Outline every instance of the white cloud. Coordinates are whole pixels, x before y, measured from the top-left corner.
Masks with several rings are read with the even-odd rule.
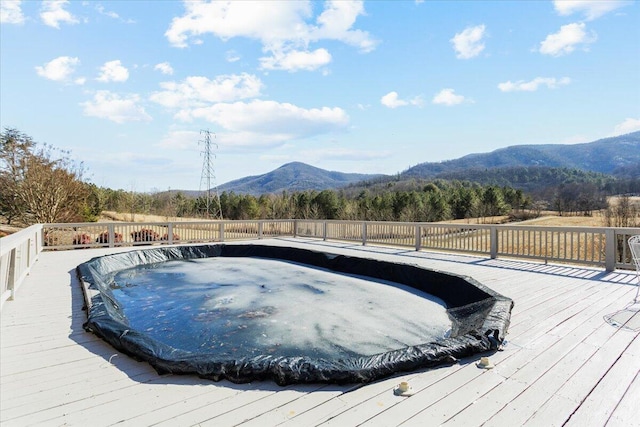
[[[101,73],[96,80],[102,82],[123,82],[129,79],[129,72],[126,67],[122,65],[120,60],[107,61],[100,69]]]
[[[281,164],[287,163],[293,159],[290,154],[264,154],[259,156],[259,160],[263,161]]]
[[[120,124],[127,122],[144,121],[150,121],[153,119],[146,113],[145,108],[140,105],[140,97],[135,94],[128,95],[123,97],[109,91],[102,90],[96,92],[92,101],[80,103],[84,110],[86,116],[96,117],[110,120]]]
[[[575,13],[582,13],[587,20],[593,20],[598,18],[609,12],[633,3],[632,1],[616,0],[554,0],[554,7],[557,13],[562,16],[571,15]]]
[[[450,106],[456,105],[465,102],[465,96],[455,94],[454,89],[449,88],[445,88],[435,95],[432,101],[435,104]]]
[[[640,118],[635,119],[633,118],[627,118],[626,120],[619,124],[615,126],[614,132],[612,136],[616,136],[625,134],[633,132],[640,131]]]
[[[171,75],[175,72],[171,66],[168,62],[162,62],[164,63],[159,63],[155,65],[154,69],[159,71],[163,74],[167,75]]]
[[[88,156],[92,164],[102,164],[104,170],[108,170],[112,174],[126,174],[134,170],[138,171],[142,170],[156,174],[160,173],[164,170],[172,170],[173,176],[177,168],[177,164],[174,159],[151,152],[147,151],[142,153],[129,151],[121,151],[113,152],[106,150],[95,152]],[[129,184],[135,186],[135,182]]]
[[[70,12],[64,9],[69,3],[69,0],[44,0],[41,8],[40,17],[46,25],[59,29],[60,27],[60,23],[75,24],[79,22]]]
[[[149,99],[166,107],[184,109],[194,107],[201,107],[213,103],[234,101],[241,99],[253,98],[260,95],[263,85],[260,79],[253,75],[244,73],[239,75],[221,75],[212,80],[205,77],[197,76],[187,77],[183,82],[166,82],[160,83],[163,91],[153,93]]]
[[[289,103],[280,103],[273,101],[254,100],[250,102],[220,103],[211,106],[182,111],[177,114],[177,118],[183,120],[202,119],[218,125],[229,131],[238,132],[246,132],[258,134],[262,137],[266,135],[282,140],[301,138],[341,130],[348,126],[349,118],[345,111],[338,107],[331,108],[327,107],[307,109],[296,106]]]
[[[36,66],[35,69],[38,75],[52,81],[63,82],[70,82],[72,74],[75,72],[75,68],[81,63],[78,57],[61,56],[50,61],[42,66]],[[85,79],[80,78],[74,82],[78,84],[83,84]]]
[[[231,63],[239,61],[241,58],[239,54],[235,51],[234,50],[231,50],[227,51],[225,56],[227,61]]]
[[[96,10],[101,14],[109,17],[115,19],[120,19],[120,16],[115,12],[111,11],[107,11],[104,7],[104,6],[99,4],[99,5],[96,6]]]
[[[593,32],[590,36],[586,31],[586,27],[585,23],[571,23],[561,27],[557,33],[549,34],[546,38],[540,45],[539,52],[543,54],[554,56],[561,56],[572,52],[580,45],[584,45],[584,49],[587,50],[587,45],[596,41],[597,37]]]
[[[398,93],[394,91],[392,91],[385,95],[381,98],[381,104],[390,108],[396,108],[398,107],[407,105],[407,102],[399,99],[398,97]]]
[[[342,148],[323,148],[316,150],[304,150],[299,153],[301,157],[306,159],[321,160],[353,161],[365,161],[389,158],[393,153],[389,151],[367,151]]]
[[[23,24],[25,19],[21,8],[21,0],[2,0],[0,3],[0,23],[13,24]]]
[[[261,68],[271,70],[286,70],[292,72],[300,70],[306,70],[310,71],[315,70],[330,63],[332,58],[329,52],[323,47],[312,52],[308,51],[301,51],[293,50],[286,52],[274,52],[273,56],[260,58]]]
[[[565,77],[558,79],[554,78],[536,77],[536,78],[528,82],[521,80],[514,82],[509,81],[498,84],[498,88],[503,92],[524,91],[536,91],[541,86],[545,86],[550,89],[555,89],[561,86],[567,85],[571,83],[571,78]]]
[[[398,107],[410,105],[419,106],[423,105],[423,101],[421,97],[416,97],[410,100],[404,100],[400,99],[397,92],[393,91],[383,96],[380,101],[382,105],[393,109]]]
[[[216,142],[228,152],[232,149],[240,149],[244,150],[248,149],[259,148],[263,149],[265,148],[284,147],[291,138],[291,134],[279,133],[272,133],[274,134],[256,132],[242,131],[233,131],[229,132],[221,131],[216,133]]]
[[[122,18],[119,14],[113,11],[109,11],[105,9],[103,5],[99,4],[94,8],[101,14],[110,18],[115,19],[128,24],[132,24],[136,22],[135,21],[131,19],[126,19]]]
[[[308,48],[309,44],[323,40],[336,40],[357,47],[363,52],[368,52],[374,49],[377,43],[367,32],[353,28],[357,17],[365,13],[362,1],[326,1],[324,9],[313,24],[313,3],[309,1],[290,1],[276,2],[254,1],[241,1],[237,2],[185,2],[185,12],[183,16],[174,18],[165,35],[172,45],[178,47],[186,47],[189,43],[202,42],[201,36],[211,34],[223,40],[227,40],[237,36],[258,40],[263,44],[263,51],[271,55],[262,59],[266,61],[266,68],[270,65],[275,69],[285,69],[286,64],[290,63],[293,71],[304,69],[317,69],[320,65],[310,66],[319,62],[327,63],[330,56],[325,49],[310,52]],[[279,58],[291,58],[290,62],[280,61]],[[307,55],[296,55],[302,51]],[[301,61],[306,66],[300,67]]]
[[[325,2],[325,9],[317,20],[318,26],[312,27],[310,34],[310,41],[316,41],[324,39],[341,41],[350,45],[357,47],[364,52],[369,52],[375,49],[377,41],[371,38],[368,32],[360,30],[351,29],[359,15],[365,15],[364,5],[364,1],[351,1],[331,0]]]
[[[311,10],[309,4],[305,2],[283,2],[275,4],[270,2],[256,1],[245,1],[241,2],[184,2],[185,12],[182,17],[174,17],[170,26],[165,35],[171,44],[177,47],[186,47],[190,38],[197,37],[210,33],[224,40],[236,37],[246,37],[267,41],[286,38],[285,28],[295,28],[303,23],[299,16],[309,14]]]
[[[468,27],[460,33],[456,33],[454,37],[450,41],[453,45],[454,49],[456,52],[456,57],[460,59],[470,59],[480,54],[484,50],[485,46],[483,42],[483,38],[485,35],[485,24],[472,27]]]
[[[198,150],[198,141],[202,139],[200,133],[195,131],[173,130],[166,134],[162,139],[158,145],[163,148],[183,150]]]

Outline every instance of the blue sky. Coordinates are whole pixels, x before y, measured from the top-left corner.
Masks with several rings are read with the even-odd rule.
[[[87,167],[89,180],[100,186],[139,191],[200,188],[204,129],[214,132],[216,183],[268,172],[287,162],[299,161],[332,171],[395,174],[421,162],[446,160],[512,145],[585,142],[640,130],[640,4],[632,1],[506,1],[286,1],[184,2],[162,1],[0,1],[0,126],[17,128],[37,141],[68,150]]]

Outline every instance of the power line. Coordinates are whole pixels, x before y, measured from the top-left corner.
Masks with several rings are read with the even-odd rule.
[[[205,135],[205,139],[198,142],[203,144],[204,148],[202,152],[203,157],[203,161],[200,185],[200,195],[203,191],[203,186],[205,186],[206,197],[205,204],[205,210],[204,215],[208,218],[223,219],[222,209],[218,192],[217,186],[215,182],[215,171],[213,161],[216,157],[212,150],[212,146],[218,147],[217,143],[211,141],[211,132],[208,130],[201,130],[200,133]]]

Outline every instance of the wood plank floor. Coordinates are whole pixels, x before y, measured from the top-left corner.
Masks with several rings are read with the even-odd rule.
[[[620,310],[633,300],[637,285],[635,274],[623,271],[609,272],[595,269],[486,258],[301,239],[265,239],[261,244],[286,245],[413,264],[467,275],[516,301],[504,350],[489,355],[495,369],[483,370],[476,366],[479,356],[446,367],[403,374],[365,386],[316,384],[281,387],[269,381],[238,385],[225,381],[216,383],[191,376],[158,375],[147,363],[134,361],[82,329],[85,318],[82,293],[74,273],[75,266],[96,256],[129,249],[108,249],[44,252],[14,300],[5,303],[1,317],[0,390],[0,425],[5,426],[57,425],[96,426],[122,425],[129,426],[231,426],[235,425],[258,426],[355,426],[433,426],[520,426],[640,426],[640,331],[609,324],[604,317]],[[410,397],[395,397],[392,389],[401,381],[408,381],[416,393]]]

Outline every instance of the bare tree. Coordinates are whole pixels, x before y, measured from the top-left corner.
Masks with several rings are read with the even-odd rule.
[[[629,195],[623,195],[616,198],[614,203],[610,203],[604,214],[605,225],[615,227],[635,227],[640,225],[640,209],[639,209],[631,203],[631,199]]]
[[[22,133],[15,129],[6,128],[0,135],[0,215],[4,216],[9,224],[23,216],[24,207],[19,201],[19,188],[24,178],[25,164],[35,144],[30,137]]]
[[[83,220],[82,214],[89,192],[88,186],[82,181],[83,165],[70,160],[69,153],[46,145],[38,148],[31,138],[14,129],[7,129],[2,134],[2,146],[0,152],[0,177],[2,184],[2,203],[3,215],[9,219],[19,219],[26,224],[43,222],[47,223],[77,221]]]
[[[88,195],[88,190],[84,184],[79,178],[79,172],[72,169],[67,169],[61,161],[53,161],[37,156],[32,156],[28,159],[25,178],[21,185],[18,193],[20,200],[24,203],[29,222],[40,223],[69,222],[81,220],[80,209]]]

